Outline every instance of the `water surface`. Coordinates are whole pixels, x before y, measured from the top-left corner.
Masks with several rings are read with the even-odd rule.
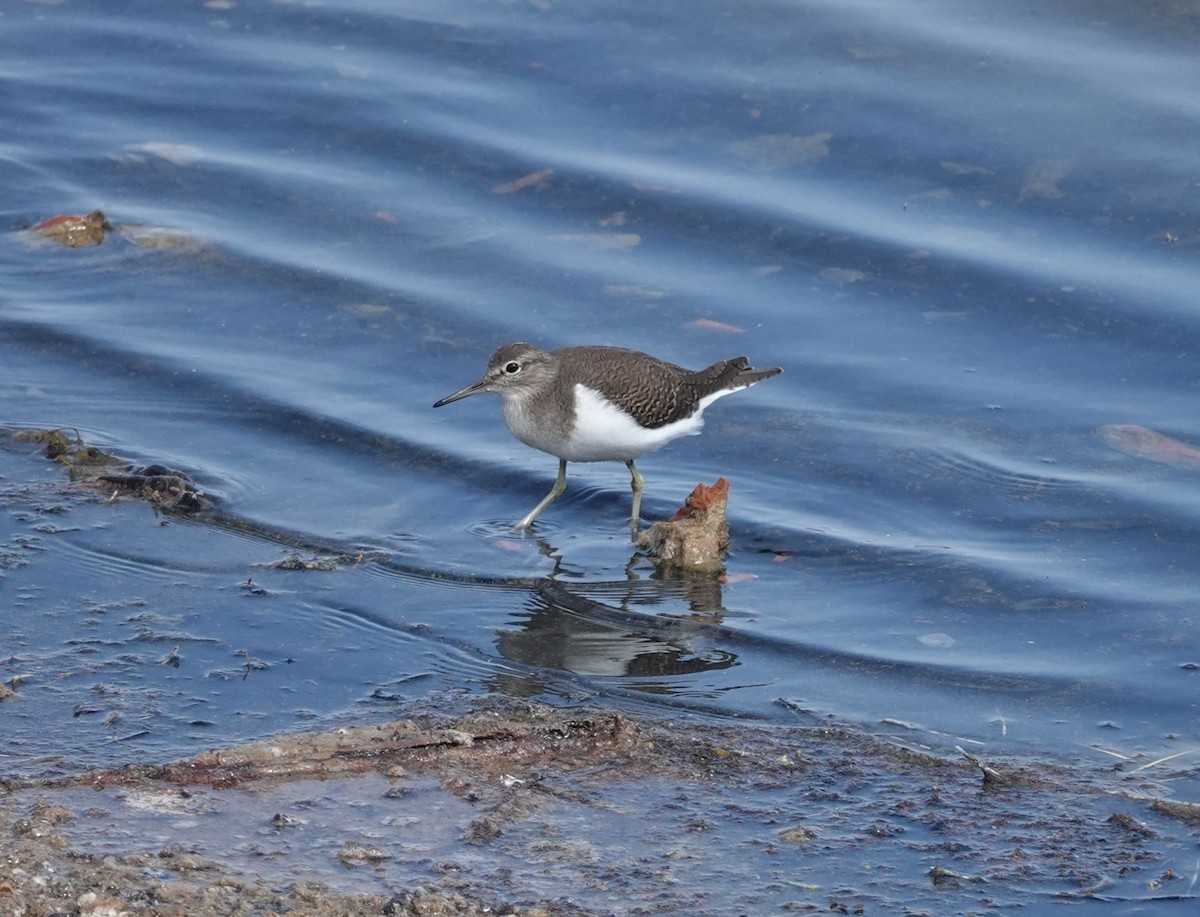
[[[0,423],[8,429],[63,427],[130,461],[185,470],[217,503],[228,525],[165,517],[138,503],[62,492],[66,472],[7,439],[0,453],[0,587],[5,679],[21,676],[21,704],[6,703],[6,770],[27,773],[169,755],[310,724],[381,719],[398,694],[442,709],[481,692],[792,722],[846,721],[918,741],[1048,753],[1096,745],[1125,756],[1183,753],[1180,775],[1191,775],[1196,736],[1199,480],[1186,448],[1200,446],[1196,148],[1200,140],[1196,14],[1171,4],[862,2],[634,3],[14,4],[2,18],[0,157],[5,235],[0,243]],[[666,517],[698,481],[732,480],[732,545],[724,582],[664,577],[627,544],[628,474],[621,465],[572,465],[567,493],[525,538],[507,528],[549,489],[557,463],[508,436],[495,401],[479,397],[433,412],[433,401],[477,378],[494,346],[521,338],[549,347],[588,342],[634,347],[693,368],[742,353],[785,374],[711,408],[705,432],[643,459],[646,518]],[[35,244],[23,230],[49,216],[99,209],[122,229],[92,249]],[[275,569],[277,560],[326,552],[353,559],[321,572]]]

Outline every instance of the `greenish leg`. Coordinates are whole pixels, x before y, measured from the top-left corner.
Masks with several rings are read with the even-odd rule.
[[[631,524],[632,536],[636,539],[639,532],[640,522],[640,505],[644,479],[635,467],[633,460],[629,460],[626,464],[630,471],[632,476],[631,484],[633,497],[632,501]]]
[[[556,481],[551,490],[541,502],[515,525],[515,528],[522,530],[527,529],[540,514],[566,490],[566,476],[567,460],[560,459],[558,475]]]

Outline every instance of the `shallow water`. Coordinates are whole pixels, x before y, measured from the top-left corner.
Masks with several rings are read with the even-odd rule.
[[[1124,756],[1183,753],[1180,776],[1191,776],[1197,737],[1199,472],[1185,458],[1200,442],[1197,181],[1197,14],[1172,5],[878,2],[689,5],[511,3],[17,4],[2,17],[0,168],[6,233],[0,243],[0,426],[66,428],[131,461],[181,468],[218,502],[227,524],[191,523],[131,502],[62,494],[65,472],[11,441],[0,452],[0,589],[5,679],[21,676],[21,704],[5,703],[7,772],[33,773],[193,750],[299,726],[383,717],[399,694],[443,708],[480,691],[785,721],[849,721],[911,737],[1034,750],[1096,744]],[[704,432],[642,459],[647,519],[667,516],[697,481],[730,477],[733,544],[725,582],[662,577],[627,544],[628,477],[621,465],[572,465],[567,493],[525,538],[507,529],[549,489],[557,463],[508,437],[494,400],[475,398],[433,412],[431,403],[476,378],[494,346],[509,340],[628,345],[695,368],[740,352],[785,374],[713,405]],[[93,249],[38,244],[23,230],[49,216],[98,209],[123,228]],[[324,549],[353,558],[332,571],[284,571],[269,564]]]

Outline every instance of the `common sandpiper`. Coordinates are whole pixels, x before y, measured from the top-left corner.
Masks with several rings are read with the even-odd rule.
[[[643,479],[633,460],[677,438],[700,433],[704,408],[720,397],[748,387],[783,371],[778,367],[753,369],[744,356],[720,361],[694,372],[644,353],[615,347],[594,345],[566,347],[548,352],[526,342],[515,342],[495,350],[481,379],[434,403],[435,408],[485,391],[501,395],[504,420],[511,433],[522,442],[559,458],[558,476],[549,494],[515,525],[524,530],[565,491],[567,462],[623,461],[631,472],[632,500],[631,529],[638,534]]]

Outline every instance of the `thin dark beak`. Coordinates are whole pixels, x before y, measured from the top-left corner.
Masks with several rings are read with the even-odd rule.
[[[437,408],[467,397],[476,394],[487,391],[487,381],[482,379],[436,402],[432,407]]]

